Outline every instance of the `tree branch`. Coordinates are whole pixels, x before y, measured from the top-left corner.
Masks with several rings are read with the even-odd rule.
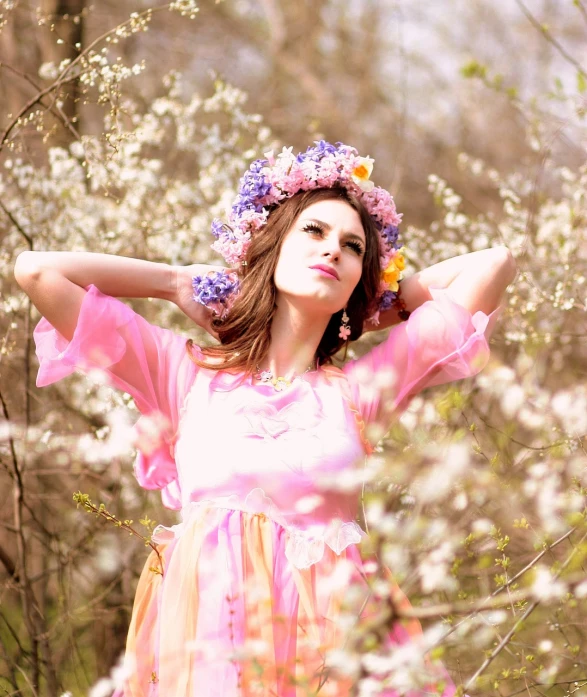
[[[0,199],[0,207],[3,211],[20,233],[25,239],[28,245],[30,250],[33,250],[33,241],[30,235],[28,235],[20,225],[13,215],[5,206]]]
[[[136,21],[137,17],[131,18],[111,29],[95,39],[92,43],[81,52],[66,66],[61,74],[53,84],[43,89],[34,97],[29,100],[19,111],[6,128],[0,139],[0,151],[3,147],[8,137],[21,118],[34,106],[42,100],[47,95],[57,90],[63,85],[78,79],[79,75],[71,75],[72,70],[77,66],[83,57],[101,42],[105,40],[111,35],[121,28]],[[166,5],[146,10],[138,15],[138,17],[149,16],[154,13],[169,9],[170,3]]]
[[[501,641],[491,654],[487,658],[476,672],[465,685],[465,689],[472,687],[478,678],[493,661],[509,642],[514,634],[527,618],[536,608],[540,604],[540,600],[535,600],[527,609]],[[553,581],[557,580],[568,566],[577,552],[576,546],[569,555],[558,571],[553,577]],[[585,533],[579,541],[580,546],[587,538],[587,533]],[[584,574],[582,574],[582,580],[584,580]]]
[[[580,63],[573,58],[566,50],[552,35],[546,26],[538,21],[527,8],[521,0],[514,0],[528,20],[544,37],[557,51],[563,58],[577,69],[583,76],[587,77],[587,73]]]
[[[9,575],[16,583],[20,583],[20,578],[16,570],[16,566],[14,562],[6,550],[0,545],[0,561],[4,566]]]
[[[63,112],[59,107],[55,108],[52,104],[48,105],[44,104],[40,99],[40,104],[51,112],[54,116],[60,120],[63,124],[72,134],[77,141],[82,137],[76,129],[71,121]],[[23,79],[40,92],[43,89],[33,81],[28,75],[8,64],[0,61],[0,69],[5,68]]]

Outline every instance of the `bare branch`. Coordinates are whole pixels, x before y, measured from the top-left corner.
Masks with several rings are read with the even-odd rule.
[[[544,37],[557,51],[565,60],[576,68],[583,76],[587,77],[587,72],[580,63],[573,58],[557,40],[553,37],[551,33],[545,25],[539,22],[533,14],[532,14],[521,0],[514,0],[528,20]]]
[[[574,0],[574,4],[580,12],[582,16],[586,23],[587,23],[587,9],[584,4],[582,0]]]
[[[33,250],[33,241],[31,237],[25,231],[22,227],[14,217],[12,213],[6,208],[1,199],[0,200],[0,207],[6,215],[10,220],[12,224],[16,227],[19,232],[25,239],[28,245],[30,250]]]
[[[14,562],[11,557],[5,549],[0,545],[0,560],[8,573],[16,583],[20,582],[19,576],[16,570],[16,566]]]

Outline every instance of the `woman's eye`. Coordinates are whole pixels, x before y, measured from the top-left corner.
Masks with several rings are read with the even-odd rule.
[[[309,223],[303,226],[302,230],[305,232],[311,232],[315,234],[323,234],[323,229],[319,226],[315,224]]]
[[[364,254],[364,250],[361,244],[357,242],[348,242],[348,247],[352,249],[357,255],[361,256]]]

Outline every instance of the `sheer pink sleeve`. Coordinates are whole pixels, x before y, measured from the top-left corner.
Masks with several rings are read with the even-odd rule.
[[[431,288],[432,300],[426,302],[413,312],[407,321],[392,327],[386,340],[358,360],[350,361],[343,368],[349,383],[353,400],[366,424],[380,422],[399,415],[409,403],[409,399],[424,388],[457,380],[475,375],[486,365],[489,357],[488,335],[497,315],[497,310],[489,316],[479,311],[473,315],[465,308],[452,300],[446,290]]]
[[[131,394],[142,416],[136,424],[138,455],[135,465],[135,474],[142,487],[149,489],[162,489],[163,503],[172,508],[181,507],[176,467],[172,455],[173,440],[178,426],[180,408],[199,368],[186,355],[185,339],[168,330],[150,324],[127,305],[115,298],[103,294],[93,285],[89,285],[83,302],[74,335],[69,342],[43,317],[33,332],[40,365],[36,383],[38,387],[49,385],[79,370],[86,373],[97,370],[106,375],[110,385]]]

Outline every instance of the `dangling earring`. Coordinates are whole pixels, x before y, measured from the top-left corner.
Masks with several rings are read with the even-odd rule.
[[[349,318],[346,311],[346,307],[345,307],[342,314],[341,323],[339,334],[339,337],[346,341],[347,341],[351,333],[351,330],[349,322]]]

